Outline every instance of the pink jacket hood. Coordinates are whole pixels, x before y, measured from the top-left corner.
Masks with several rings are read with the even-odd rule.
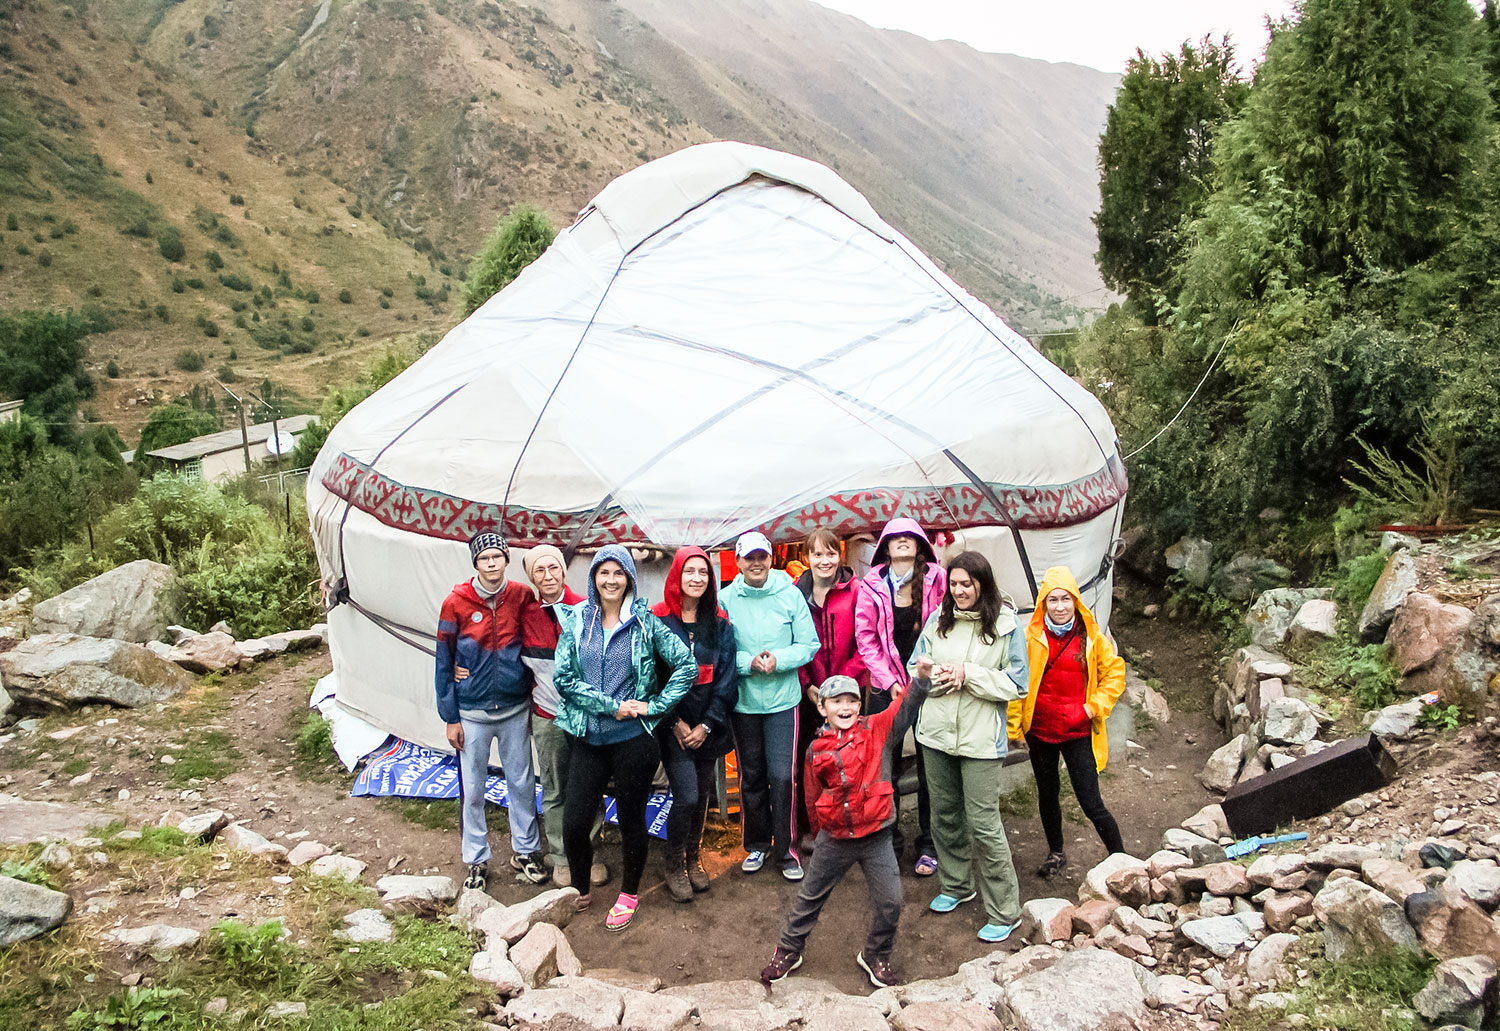
[[[939,608],[946,590],[946,575],[927,536],[916,521],[908,518],[890,520],[882,532],[871,568],[860,582],[855,611],[855,631],[859,653],[869,671],[871,689],[885,691],[909,682],[905,664],[901,660],[894,639],[894,604],[885,577],[887,562],[886,539],[899,534],[909,534],[920,539],[928,565],[921,590],[921,619],[923,623]]]

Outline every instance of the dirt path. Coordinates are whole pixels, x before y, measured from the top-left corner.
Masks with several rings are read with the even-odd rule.
[[[133,826],[173,809],[224,808],[264,836],[291,847],[301,834],[369,862],[368,881],[389,872],[462,874],[448,812],[430,804],[350,798],[350,777],[336,763],[299,760],[296,748],[311,683],[330,669],[327,653],[282,659],[194,692],[158,713],[95,711],[47,719],[39,733],[0,749],[0,786],[27,799],[96,802],[110,807]],[[667,899],[659,870],[660,842],[653,842],[639,917],[624,935],[605,932],[599,912],[569,927],[569,938],[586,967],[621,967],[654,973],[669,983],[755,977],[769,952],[796,888],[769,870],[750,878],[739,872],[738,828],[719,827],[706,862],[715,877],[713,891],[686,906]],[[1144,600],[1127,593],[1117,606],[1116,634],[1146,675],[1159,678],[1174,711],[1170,723],[1142,729],[1129,753],[1113,757],[1102,787],[1131,851],[1144,857],[1157,848],[1161,833],[1210,800],[1194,777],[1220,737],[1206,712],[1212,689],[1213,643],[1184,625],[1132,617]],[[914,876],[904,861],[906,898],[896,956],[907,978],[943,976],[990,949],[974,937],[985,916],[976,904],[942,917],[926,910],[937,884]],[[865,892],[857,871],[837,890],[809,944],[804,972],[856,993],[869,990],[854,962],[869,920]],[[1073,896],[1083,873],[1105,852],[1087,823],[1068,822],[1070,868],[1048,884],[1031,873],[1047,852],[1031,796],[1018,797],[1006,822],[1024,897]],[[173,918],[209,924],[227,915],[259,916],[254,891],[199,896]],[[490,892],[504,902],[519,901],[535,890],[496,878]],[[607,832],[603,858],[615,871],[620,863],[617,838]],[[96,773],[89,785],[69,788],[68,779],[87,769]],[[72,725],[83,729],[61,742],[44,735]],[[192,783],[182,775],[195,769],[223,772]],[[128,803],[116,801],[121,787],[132,792]],[[160,759],[169,752],[178,760],[168,767]]]

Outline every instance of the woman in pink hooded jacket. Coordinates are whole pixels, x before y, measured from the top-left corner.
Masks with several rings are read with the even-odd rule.
[[[922,628],[931,614],[939,608],[946,590],[946,575],[927,536],[915,519],[897,518],[887,523],[880,536],[869,572],[860,583],[855,609],[855,632],[859,653],[870,673],[867,713],[880,712],[889,706],[892,688],[907,683],[907,665]],[[919,876],[931,876],[937,869],[936,852],[930,829],[930,805],[920,748],[917,753],[919,830],[915,871]],[[903,844],[898,821],[893,838],[898,858]]]

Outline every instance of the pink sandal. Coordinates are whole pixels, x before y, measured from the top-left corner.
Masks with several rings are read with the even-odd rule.
[[[616,931],[621,930],[628,926],[635,914],[638,904],[638,896],[621,893],[607,916],[605,924],[607,929]]]

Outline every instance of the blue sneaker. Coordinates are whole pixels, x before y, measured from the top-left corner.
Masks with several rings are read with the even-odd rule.
[[[989,943],[998,943],[1004,941],[1017,927],[1019,923],[1005,924],[986,923],[978,932],[978,938],[982,941]]]
[[[931,902],[929,906],[930,910],[937,913],[946,913],[951,912],[959,906],[976,899],[976,892],[972,891],[962,897],[958,897],[945,893],[938,894]]]
[[[741,871],[747,874],[752,874],[760,871],[766,862],[767,854],[763,851],[755,850],[749,852],[741,865]]]
[[[787,880],[793,882],[800,882],[804,877],[804,870],[799,860],[795,857],[789,857],[783,861],[781,868],[783,877]]]

